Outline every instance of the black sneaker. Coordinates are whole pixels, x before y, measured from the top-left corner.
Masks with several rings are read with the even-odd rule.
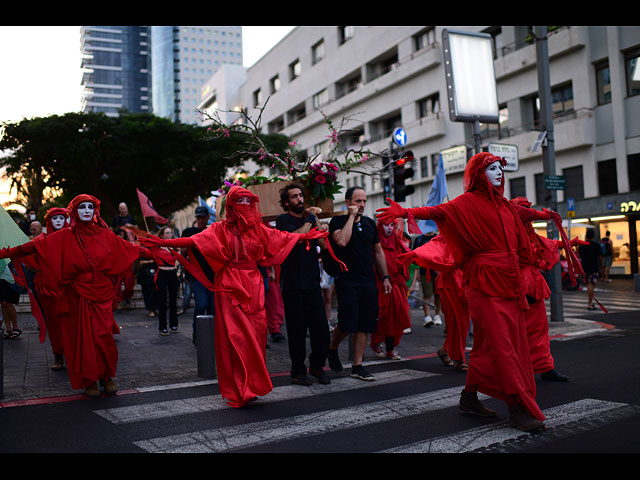
[[[321,368],[319,369],[310,369],[309,371],[310,375],[311,375],[317,379],[320,384],[330,384],[331,381],[329,377],[325,371]]]
[[[160,330],[160,334],[161,336],[165,336],[169,335],[169,333],[167,329],[165,328]]]
[[[313,383],[311,379],[309,378],[307,374],[298,374],[296,375],[292,375],[291,378],[292,383],[299,385],[305,386],[309,386]]]
[[[328,357],[327,357],[329,365],[332,370],[336,372],[341,372],[343,371],[343,367],[339,358],[338,352],[337,350],[329,349]]]
[[[351,377],[356,378],[367,381],[374,381],[375,377],[371,374],[361,365],[354,365],[353,367],[352,365],[352,370]]]
[[[279,332],[276,332],[271,335],[273,341],[278,342],[286,340],[283,334]]]

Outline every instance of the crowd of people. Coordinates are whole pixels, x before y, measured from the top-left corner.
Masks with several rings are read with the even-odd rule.
[[[100,200],[90,195],[78,195],[66,209],[51,209],[47,214],[45,232],[31,221],[35,236],[21,246],[0,249],[0,258],[11,258],[14,268],[23,266],[34,273],[29,289],[40,299],[41,312],[37,314],[42,335],[48,333],[57,363],[51,368],[62,369],[65,361],[72,389],[84,389],[88,397],[118,391],[114,379],[119,355],[112,335],[120,333],[113,315],[119,304],[130,300],[136,278],[141,285],[146,308],[151,316],[157,313],[160,336],[178,331],[178,315],[187,308],[191,294],[195,299],[192,322],[192,339],[197,344],[196,317],[207,314],[215,316],[215,351],[220,393],[230,406],[239,408],[273,390],[266,362],[267,337],[284,342],[280,327],[284,323],[291,364],[291,382],[299,385],[330,384],[329,370],[343,372],[338,346],[349,336],[353,349],[350,376],[368,382],[376,379],[363,365],[367,347],[381,358],[400,359],[399,347],[403,335],[411,332],[410,294],[420,282],[425,328],[444,324],[446,337],[437,354],[442,364],[467,373],[458,408],[464,412],[484,416],[497,415],[478,400],[478,392],[506,401],[512,426],[527,431],[544,428],[544,416],[537,404],[534,374],[555,382],[569,379],[557,372],[549,348],[548,327],[544,302],[550,291],[540,272],[552,268],[559,258],[559,248],[571,249],[579,243],[585,277],[592,278],[594,265],[589,264],[589,238],[584,242],[550,242],[534,233],[531,221],[553,219],[555,212],[534,210],[526,199],[506,200],[503,195],[503,159],[485,152],[472,157],[464,173],[464,194],[440,206],[405,209],[393,201],[373,218],[364,215],[368,195],[363,187],[350,187],[345,194],[346,212],[321,222],[319,208],[306,206],[305,188],[293,181],[280,191],[281,212],[273,227],[266,225],[260,212],[260,198],[245,188],[234,186],[227,192],[224,215],[209,226],[209,209],[196,207],[194,224],[179,235],[173,224],[162,227],[153,235],[141,233],[123,202],[110,228],[100,216]],[[421,234],[414,219],[434,219],[439,233]],[[178,308],[180,271],[185,279],[182,308]],[[466,343],[471,329],[475,340],[467,360]],[[417,237],[413,244],[404,229],[404,220]],[[10,335],[18,329],[10,324],[11,315],[3,315]],[[331,319],[333,294],[337,303],[337,318]],[[2,284],[3,311],[8,294]]]

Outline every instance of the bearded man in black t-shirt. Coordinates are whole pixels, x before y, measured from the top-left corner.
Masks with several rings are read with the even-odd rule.
[[[291,378],[293,383],[301,385],[311,385],[312,381],[307,374],[307,368],[305,363],[306,351],[306,335],[308,330],[310,339],[309,373],[322,384],[330,384],[330,379],[323,369],[326,362],[330,336],[320,284],[320,271],[317,247],[324,245],[324,240],[310,240],[308,249],[307,242],[303,241],[296,245],[281,265],[280,276],[280,284],[284,306],[289,352],[292,361]],[[300,184],[290,183],[280,191],[280,203],[286,213],[279,216],[276,221],[276,228],[283,231],[305,233],[315,227],[324,231],[328,227],[319,223],[317,215],[321,209],[314,207],[305,208],[304,189]]]

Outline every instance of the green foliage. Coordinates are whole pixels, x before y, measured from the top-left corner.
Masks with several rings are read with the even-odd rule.
[[[233,154],[243,148],[241,136],[232,134],[223,138],[212,138],[206,135],[206,127],[181,124],[149,114],[128,114],[115,118],[99,114],[70,113],[65,115],[24,120],[14,124],[6,124],[0,147],[6,156],[0,158],[0,167],[6,167],[6,176],[12,183],[23,203],[38,210],[53,203],[65,205],[78,194],[85,193],[92,194],[101,200],[103,217],[108,221],[117,211],[117,204],[126,201],[132,214],[141,220],[136,187],[148,196],[160,214],[166,216],[192,203],[198,195],[207,197],[222,184],[227,168],[239,166],[244,158]],[[279,137],[265,136],[264,141],[278,151],[286,141]]]

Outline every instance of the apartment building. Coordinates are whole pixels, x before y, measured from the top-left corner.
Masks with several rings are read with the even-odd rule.
[[[414,177],[407,182],[416,188],[403,204],[407,207],[424,205],[432,186],[439,158],[443,155],[450,199],[462,193],[462,171],[454,166],[474,155],[474,132],[470,124],[449,120],[442,38],[444,29],[488,33],[492,36],[499,117],[499,123],[480,124],[482,150],[498,144],[516,152],[517,169],[506,173],[506,197],[527,196],[538,209],[545,205],[548,192],[545,187],[541,149],[531,149],[541,131],[535,39],[529,26],[486,26],[476,27],[414,26],[392,27],[362,26],[326,26],[322,27],[297,27],[248,70],[243,84],[230,88],[214,77],[207,82],[208,92],[215,91],[215,101],[252,108],[268,104],[261,117],[265,131],[284,133],[311,155],[328,151],[328,133],[323,114],[337,123],[347,118],[349,131],[342,140],[345,144],[383,154],[389,150],[393,129],[400,127],[408,134],[405,149],[414,152]],[[638,273],[637,253],[640,205],[640,27],[614,26],[549,26],[548,41],[556,174],[565,178],[564,190],[558,190],[558,212],[571,223],[571,236],[583,236],[587,228],[595,228],[600,237],[610,230],[615,250],[613,274]],[[367,215],[371,216],[384,203],[382,185],[377,175],[351,175],[342,177],[343,186],[363,185],[368,193]],[[380,169],[381,159],[374,156],[367,166],[372,173]],[[343,208],[343,199],[336,198],[336,209]],[[211,94],[201,107],[211,104]]]

